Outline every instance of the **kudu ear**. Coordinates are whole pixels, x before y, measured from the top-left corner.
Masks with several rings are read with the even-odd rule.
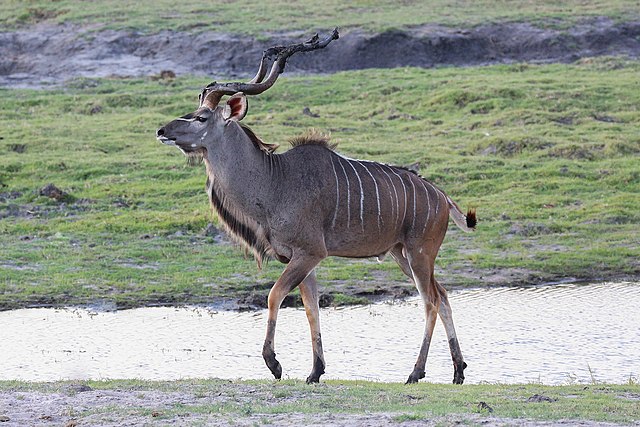
[[[247,99],[244,93],[236,93],[228,99],[225,106],[223,110],[223,117],[225,120],[238,121],[242,120],[245,116],[248,110],[248,104]]]

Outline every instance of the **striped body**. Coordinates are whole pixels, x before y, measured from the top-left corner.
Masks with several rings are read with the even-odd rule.
[[[212,184],[218,181],[215,167],[208,167],[207,191],[213,208],[229,232],[254,251],[260,265],[266,256],[287,262],[293,257],[290,242],[302,247],[324,243],[322,250],[330,256],[361,258],[365,257],[382,256],[399,243],[429,239],[440,242],[446,233],[451,204],[455,205],[443,191],[414,172],[401,167],[345,157],[329,148],[325,141],[311,139],[282,154],[261,154],[263,164],[269,169],[268,174],[276,178],[263,188],[265,198],[276,201],[268,210],[247,215],[251,207],[234,202],[235,190]],[[302,234],[304,241],[297,241]]]
[[[438,188],[415,173],[407,169],[369,161],[351,159],[332,152],[330,159],[333,176],[333,210],[327,235],[331,237],[327,243],[328,252],[333,255],[344,256],[371,256],[385,253],[402,238],[422,236],[432,228],[437,221],[446,220],[448,213],[446,197]],[[349,248],[354,240],[367,244],[368,250]]]

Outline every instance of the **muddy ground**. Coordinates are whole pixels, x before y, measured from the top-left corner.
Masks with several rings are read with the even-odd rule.
[[[0,32],[0,86],[15,87],[40,87],[79,77],[136,76],[159,74],[163,70],[170,70],[178,75],[191,74],[214,77],[219,76],[247,75],[254,72],[263,49],[273,45],[297,43],[310,36],[301,32],[268,35],[258,40],[250,37],[208,32],[198,34],[172,31],[161,31],[155,34],[145,34],[134,31],[101,30],[91,26],[41,24],[13,32]],[[374,34],[356,30],[342,30],[340,42],[332,44],[330,48],[313,54],[292,57],[288,72],[321,73],[377,67],[386,68],[406,66],[428,67],[445,66],[467,66],[500,63],[527,62],[570,62],[583,57],[606,55],[625,55],[636,58],[640,56],[640,22],[617,22],[607,18],[591,18],[567,29],[542,28],[529,23],[498,23],[468,29],[429,25]]]

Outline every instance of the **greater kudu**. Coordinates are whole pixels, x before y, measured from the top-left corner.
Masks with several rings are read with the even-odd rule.
[[[209,84],[201,93],[199,109],[175,120],[157,130],[157,138],[163,143],[176,146],[185,154],[202,158],[206,167],[207,179],[206,189],[212,206],[227,229],[253,251],[259,264],[266,257],[274,257],[287,266],[269,292],[267,329],[262,356],[275,378],[281,378],[282,371],[274,350],[276,320],[282,301],[290,291],[299,286],[311,330],[313,357],[313,368],[306,382],[318,382],[325,369],[319,321],[319,307],[315,268],[327,255],[357,258],[391,255],[406,275],[413,280],[424,302],[426,326],[419,355],[407,382],[414,383],[425,376],[425,365],[431,338],[438,313],[447,333],[454,366],[454,383],[463,383],[465,363],[458,344],[446,291],[434,278],[434,262],[447,229],[449,216],[464,232],[473,230],[476,222],[475,212],[471,210],[465,215],[443,191],[415,173],[402,167],[348,158],[336,152],[325,137],[310,135],[296,139],[291,150],[275,155],[275,145],[266,144],[240,122],[248,111],[246,95],[256,95],[270,88],[283,70],[287,58],[295,52],[322,48],[339,35],[335,32],[322,41],[315,37],[306,43],[285,47],[275,47],[264,53],[257,75],[248,83]],[[267,60],[275,54],[275,61],[265,80]],[[232,95],[227,101],[219,104],[223,95]]]

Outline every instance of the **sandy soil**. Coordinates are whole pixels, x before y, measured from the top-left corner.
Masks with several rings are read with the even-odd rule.
[[[263,49],[276,44],[298,43],[310,35],[301,33],[271,34],[263,40],[241,36],[208,32],[198,34],[170,31],[162,31],[156,34],[144,34],[133,31],[101,31],[93,27],[41,23],[29,28],[13,32],[0,32],[0,86],[17,87],[44,86],[79,77],[135,76],[159,74],[163,69],[178,73],[210,76],[248,75],[254,72]],[[528,62],[570,62],[582,57],[612,55],[640,56],[640,22],[616,22],[607,18],[592,18],[566,30],[540,28],[528,23],[503,23],[486,25],[468,29],[430,25],[375,34],[355,30],[342,32],[340,41],[331,45],[331,49],[316,52],[312,55],[299,55],[291,59],[288,71],[320,73],[377,67],[385,68],[405,66],[431,67],[446,65],[464,66],[497,63]]]

